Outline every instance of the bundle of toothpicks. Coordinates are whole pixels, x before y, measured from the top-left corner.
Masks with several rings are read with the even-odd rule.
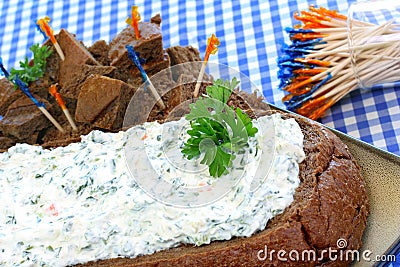
[[[399,40],[400,26],[392,21],[388,21],[380,25],[354,20],[353,19],[349,31],[347,25],[347,17],[337,12],[321,7],[310,6],[308,11],[295,12],[294,17],[302,23],[294,27],[286,29],[292,42],[290,45],[284,45],[282,49],[283,54],[278,60],[279,70],[280,88],[287,93],[282,100],[288,109],[315,120],[323,116],[328,109],[350,92],[359,88],[369,88],[378,84],[392,83],[400,80],[400,44]]]

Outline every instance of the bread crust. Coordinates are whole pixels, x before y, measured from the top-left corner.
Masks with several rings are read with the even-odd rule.
[[[366,186],[359,167],[345,144],[333,133],[317,123],[299,116],[287,114],[281,114],[285,118],[294,118],[299,124],[304,135],[304,150],[307,158],[300,164],[300,185],[297,189],[292,204],[281,214],[273,218],[268,224],[266,229],[246,238],[237,238],[227,241],[219,241],[198,247],[186,245],[149,255],[138,257],[133,259],[119,258],[87,263],[79,266],[132,266],[246,266],[348,266],[351,261],[345,257],[340,260],[340,250],[336,244],[339,239],[346,239],[347,245],[341,251],[359,249],[362,245],[362,236],[365,229],[369,210],[369,203],[367,195]],[[312,251],[316,253],[315,261],[311,254],[310,260],[301,261],[307,259],[307,254],[302,258],[302,251]],[[286,261],[279,260],[277,253],[280,250],[286,251]],[[296,260],[296,254],[292,254],[295,261],[290,260],[288,253],[295,250],[301,255]],[[337,261],[327,253],[329,249],[336,252]],[[258,111],[257,115],[264,115],[271,112],[267,111]]]

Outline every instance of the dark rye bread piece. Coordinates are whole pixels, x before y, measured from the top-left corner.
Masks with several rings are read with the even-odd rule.
[[[92,75],[113,76],[115,71],[115,67],[107,66],[101,66],[84,64],[82,65],[74,65],[75,73],[74,77],[67,81],[64,85],[65,86],[60,89],[60,93],[65,97],[77,100],[81,89],[82,85],[87,78]]]
[[[193,93],[195,89],[197,78],[190,74],[181,74],[178,79],[176,83],[177,87],[172,90],[175,95],[179,96],[179,106],[175,105],[170,111],[167,118],[163,119],[167,121],[174,120],[178,120],[186,114],[188,114],[190,111],[189,105],[195,101],[194,96],[193,98]],[[199,95],[206,94],[206,87],[212,84],[211,80],[210,82],[202,82],[199,91]],[[159,120],[162,121],[164,120]]]
[[[4,116],[7,110],[8,106],[12,103],[17,99],[23,95],[23,93],[19,90],[15,90],[13,85],[7,78],[4,78],[0,79],[0,116]]]
[[[92,75],[87,78],[83,84],[79,94],[75,116],[75,120],[78,122],[89,123],[98,128],[108,130],[119,130],[122,126],[123,118],[128,104],[136,89],[122,81],[98,75]]]
[[[123,81],[131,85],[136,88],[142,85],[143,81],[142,77],[137,67],[131,61],[130,65],[123,68],[117,68],[110,77],[116,79]],[[170,61],[169,57],[167,53],[163,53],[163,57],[159,60],[155,60],[143,63],[142,66],[149,78],[151,78],[155,74],[169,67],[170,67]]]
[[[317,123],[296,115],[282,114],[283,118],[295,118],[299,124],[304,135],[304,150],[307,158],[299,165],[301,182],[295,193],[293,202],[283,213],[273,218],[268,224],[266,229],[246,238],[234,238],[228,241],[219,241],[198,247],[190,245],[183,245],[179,247],[132,259],[120,258],[87,263],[79,266],[118,266],[122,267],[133,266],[240,266],[349,266],[349,261],[330,261],[328,249],[337,250],[337,240],[343,237],[347,242],[347,250],[360,249],[369,211],[369,203],[367,195],[365,182],[361,174],[360,169],[347,147],[336,135]],[[230,100],[233,105],[240,106],[244,109],[248,105],[256,108],[255,112],[259,116],[271,113],[265,110],[265,103],[260,103],[260,98],[255,94],[250,95],[240,91]],[[287,255],[292,249],[300,252],[313,250],[316,254],[315,261],[311,256],[311,261],[291,261]],[[279,261],[277,255],[278,250],[285,250],[288,261]],[[275,251],[270,260],[270,254]],[[268,252],[264,261],[265,252]]]
[[[184,63],[201,61],[199,50],[191,46],[181,47],[183,46],[173,46],[175,47],[170,47],[166,49],[171,61],[171,66],[173,66]],[[196,74],[200,72],[201,64],[196,65],[192,65],[190,70],[186,68],[180,66],[174,67],[178,69],[173,73],[173,78],[176,82],[180,78],[179,75],[193,76],[195,72]],[[197,81],[197,76],[195,78]]]
[[[166,50],[170,57],[171,61],[171,66],[173,66],[179,64],[188,62],[201,61],[199,50],[191,46],[181,47],[183,46],[174,46],[166,49]]]
[[[172,78],[172,74],[169,68],[160,73],[156,74],[154,78],[150,78],[153,80],[154,86],[158,91],[161,96],[163,101],[167,108],[163,111],[159,106],[155,104],[154,97],[149,90],[145,91],[140,90],[136,92],[141,95],[136,96],[140,101],[140,105],[131,104],[126,113],[126,118],[124,128],[134,125],[140,124],[146,121],[157,121],[162,122],[172,120],[177,120],[189,111],[189,104],[193,102],[193,93],[196,83],[196,78],[192,75],[188,75],[182,74],[176,83]],[[206,93],[206,87],[212,84],[211,80],[207,82],[202,82],[199,92],[201,94]],[[212,79],[208,75],[206,78]]]
[[[93,45],[88,48],[88,50],[99,63],[105,66],[109,65],[110,63],[110,61],[108,57],[109,47],[105,40],[97,40]]]
[[[3,118],[0,122],[0,131],[7,137],[11,138],[15,141],[20,142],[25,142],[31,144],[36,144],[38,136],[38,132],[50,126],[51,123],[45,116],[29,98],[25,96],[22,96],[11,104],[8,108],[6,113]],[[45,104],[46,108],[49,112],[53,112],[53,106],[46,100],[34,94],[34,96],[37,100]]]
[[[162,55],[163,55],[161,59],[147,62],[143,64],[142,65],[142,66],[146,73],[149,78],[161,71],[170,67],[170,61],[169,57],[167,53],[163,52]],[[132,65],[128,68],[127,69],[131,78],[128,81],[128,83],[135,87],[138,87],[142,85],[143,81],[140,72],[137,67],[133,65],[133,62]]]
[[[68,122],[64,122],[61,126],[65,129],[65,133],[62,133],[53,127],[47,130],[46,133],[40,141],[39,144],[44,148],[50,148],[63,147],[68,145],[72,143],[81,142],[81,136],[89,134],[93,129],[91,125],[83,123],[76,122],[76,125],[79,131],[73,131],[71,127]]]
[[[5,152],[6,152],[8,148],[16,144],[16,143],[13,139],[3,136],[3,135],[0,131],[0,153]]]
[[[155,24],[159,26],[160,26],[160,25],[162,21],[161,16],[160,14],[157,14],[151,18],[150,21],[150,22]]]
[[[136,39],[133,27],[129,25],[124,29],[110,42],[109,47],[109,51],[108,56],[110,60],[110,65],[115,66],[119,68],[123,68],[128,66],[132,64],[130,59],[128,58],[128,54],[126,49],[126,45],[130,45],[133,46],[134,50],[140,54],[140,57],[147,61],[157,61],[163,58],[163,50],[162,35],[160,25],[156,23],[148,22],[139,22],[138,25],[140,34],[140,38]]]
[[[95,73],[104,75],[113,71],[110,67],[102,67],[100,63],[96,60],[84,46],[84,45],[75,38],[75,35],[70,33],[64,29],[61,29],[59,33],[56,37],[64,53],[65,57],[65,61],[60,61],[59,65],[58,82],[61,87],[60,92],[61,95],[71,98],[76,98],[79,92],[79,84],[84,81],[84,79],[88,74],[87,72]],[[87,65],[93,65],[89,71]],[[100,70],[96,69],[97,66]]]
[[[167,117],[170,110],[180,103],[180,92],[174,89],[176,87],[176,83],[172,79],[171,72],[167,69],[155,75],[157,76],[151,79],[154,86],[166,107],[164,110],[159,107],[154,96],[151,92],[149,88],[145,87],[148,84],[142,84],[135,93],[134,97],[132,98],[125,115],[123,129],[128,128],[134,125],[140,124],[146,121],[162,121],[166,117]]]

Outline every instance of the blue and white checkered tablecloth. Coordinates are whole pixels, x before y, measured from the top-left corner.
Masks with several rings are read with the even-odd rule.
[[[281,99],[284,93],[278,89],[277,66],[276,60],[279,54],[279,42],[290,42],[284,28],[295,23],[292,16],[294,11],[307,9],[310,4],[319,5],[345,13],[353,0],[320,0],[316,1],[296,0],[205,1],[181,0],[160,1],[150,0],[120,1],[116,0],[90,1],[58,1],[2,0],[0,4],[0,53],[7,68],[18,67],[18,62],[31,55],[29,48],[32,44],[44,41],[42,35],[36,30],[35,23],[37,19],[46,15],[52,19],[51,25],[56,32],[63,27],[76,34],[87,46],[99,39],[109,41],[121,30],[126,27],[125,19],[129,14],[131,4],[138,5],[142,20],[146,21],[159,12],[163,18],[162,27],[164,47],[179,45],[191,45],[198,48],[204,54],[207,38],[214,32],[221,42],[217,56],[210,56],[210,61],[225,64],[247,75],[262,91],[267,101],[284,108]],[[383,89],[364,92],[355,91],[331,108],[321,122],[385,150],[400,155],[400,89],[391,87]]]
[[[35,20],[46,15],[52,18],[51,25],[55,31],[63,27],[76,34],[87,46],[99,39],[111,40],[118,32],[126,26],[125,20],[132,4],[138,5],[143,20],[149,20],[151,16],[160,13],[163,19],[162,27],[164,47],[176,45],[191,45],[200,49],[204,54],[207,38],[214,32],[221,42],[217,56],[211,56],[210,61],[228,65],[247,75],[262,91],[267,101],[283,108],[281,100],[284,93],[278,89],[277,67],[276,60],[279,54],[279,42],[290,42],[284,28],[295,23],[292,15],[294,11],[307,9],[310,4],[315,4],[346,13],[348,6],[355,0],[341,1],[320,0],[316,1],[296,0],[213,1],[186,1],[182,0],[160,1],[143,0],[131,1],[106,0],[102,1],[50,1],[8,0],[0,2],[0,53],[7,68],[18,67],[18,62],[30,54],[29,47],[34,43],[43,41],[43,37],[35,28]],[[355,91],[331,108],[321,122],[385,150],[400,155],[400,89],[391,87],[383,89],[364,92]]]

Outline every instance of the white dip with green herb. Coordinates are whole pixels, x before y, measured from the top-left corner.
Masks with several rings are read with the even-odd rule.
[[[165,205],[153,199],[142,190],[130,175],[124,159],[124,146],[132,135],[146,133],[145,144],[148,155],[155,155],[153,163],[165,177],[165,180],[174,180],[174,171],[162,170],[169,165],[164,164],[162,154],[157,152],[168,140],[156,137],[162,134],[161,125],[155,122],[133,127],[126,132],[106,133],[95,131],[83,137],[81,142],[50,150],[45,150],[40,147],[23,144],[16,145],[0,155],[0,266],[63,266],[116,257],[133,257],[177,246],[181,243],[188,243],[197,245],[206,244],[214,240],[226,240],[234,236],[249,236],[256,231],[264,229],[267,223],[273,216],[282,212],[293,200],[293,194],[300,182],[298,178],[298,163],[304,159],[304,153],[302,148],[303,136],[297,123],[293,119],[283,120],[278,114],[271,117],[262,117],[255,123],[261,131],[248,142],[251,159],[244,167],[244,175],[235,188],[224,197],[208,205],[194,208],[182,208]],[[256,191],[250,192],[249,185],[253,171],[257,168],[258,159],[262,153],[270,153],[274,160],[268,178]],[[275,126],[275,154],[272,142],[268,142],[270,137],[261,130],[272,118]],[[184,118],[179,121],[166,123],[163,127],[179,130]],[[214,179],[202,176],[201,182]],[[234,164],[233,168],[243,168]]]

